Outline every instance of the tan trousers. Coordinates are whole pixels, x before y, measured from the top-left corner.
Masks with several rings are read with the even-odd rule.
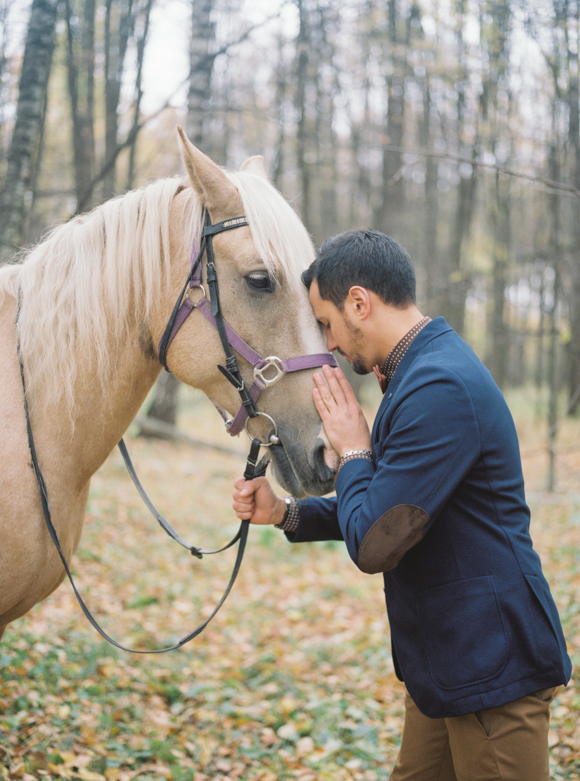
[[[390,781],[549,781],[548,741],[549,709],[555,689],[550,688],[499,707],[480,711],[463,716],[440,719],[432,719],[423,715],[407,693],[405,702],[406,712],[401,749]]]

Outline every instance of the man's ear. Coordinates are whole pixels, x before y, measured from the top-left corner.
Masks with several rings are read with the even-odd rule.
[[[354,315],[360,319],[365,319],[371,314],[371,298],[367,289],[360,286],[354,286],[349,289],[347,300],[351,308]]]

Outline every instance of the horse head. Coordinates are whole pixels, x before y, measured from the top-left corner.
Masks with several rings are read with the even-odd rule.
[[[248,224],[213,236],[212,242],[219,287],[220,307],[230,328],[259,354],[274,358],[257,372],[264,389],[256,405],[260,415],[247,421],[247,432],[269,445],[276,480],[294,496],[327,494],[333,487],[335,454],[329,449],[312,399],[313,369],[282,373],[279,365],[300,356],[327,353],[325,341],[310,306],[307,291],[300,281],[300,272],[310,264],[315,254],[310,238],[295,211],[268,181],[261,156],[249,158],[238,173],[226,173],[190,143],[180,128],[182,153],[190,184],[175,196],[171,219],[171,260],[168,281],[152,321],[152,338],[158,343],[189,273],[191,257],[195,257],[202,241],[202,213],[208,212],[212,225],[244,216]],[[195,308],[172,339],[166,355],[167,367],[183,382],[201,389],[229,421],[234,419],[240,405],[239,393],[217,368],[224,363],[224,348],[217,329]],[[237,356],[240,372],[247,389],[256,381],[256,371],[243,352]],[[197,303],[206,290],[197,285],[186,293]],[[201,284],[206,285],[207,257],[201,259]]]

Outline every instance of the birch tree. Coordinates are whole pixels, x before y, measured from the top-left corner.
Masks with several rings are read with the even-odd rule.
[[[211,80],[214,60],[210,53],[215,37],[215,27],[211,20],[213,0],[192,0],[191,7],[190,69],[188,90],[186,126],[189,138],[197,147],[203,147],[204,139],[204,120],[207,114],[206,108],[210,98]],[[178,393],[180,382],[171,373],[164,371],[157,382],[155,396],[147,416],[175,425],[177,416]]]
[[[67,36],[67,66],[68,86],[71,109],[75,186],[78,212],[85,211],[95,203],[94,189],[87,189],[87,183],[91,182],[95,173],[95,28],[96,0],[84,0],[81,8],[73,7],[73,0],[65,0]]]
[[[46,99],[54,47],[58,0],[33,0],[29,18],[20,80],[16,119],[8,155],[5,181],[0,197],[0,262],[8,259],[22,243],[26,227],[26,218],[32,198],[31,188],[45,114]]]

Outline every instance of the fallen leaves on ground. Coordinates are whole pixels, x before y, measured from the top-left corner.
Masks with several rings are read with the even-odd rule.
[[[319,781],[380,781],[388,778],[398,751],[403,717],[403,689],[393,672],[381,576],[365,576],[354,567],[338,542],[290,546],[277,529],[253,527],[241,572],[226,605],[203,634],[181,649],[162,656],[140,656],[122,653],[99,638],[83,617],[68,583],[8,629],[0,646],[0,780],[47,781],[237,781]],[[236,551],[198,560],[171,541],[147,513],[123,468],[120,454],[114,453],[94,478],[82,541],[73,563],[79,590],[109,635],[143,649],[172,643],[208,616],[227,583]],[[185,538],[205,548],[224,544],[236,531],[237,523],[230,508],[231,483],[243,470],[246,441],[239,439],[240,458],[161,441],[132,439],[128,442],[139,474],[155,502]],[[534,537],[563,619],[574,663],[580,663],[580,494],[572,483],[558,496],[539,493],[537,451],[529,467]],[[580,779],[580,689],[576,677],[552,707],[552,779]],[[191,433],[228,445],[205,401],[192,397],[181,424]]]

